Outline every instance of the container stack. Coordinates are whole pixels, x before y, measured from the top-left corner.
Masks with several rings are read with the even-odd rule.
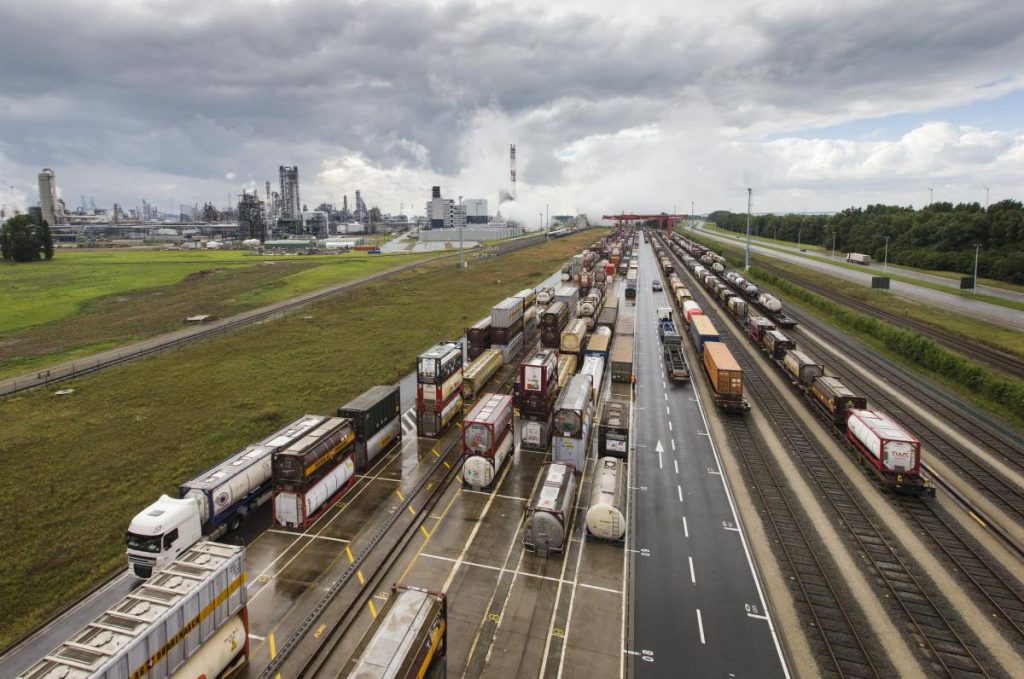
[[[461,413],[463,401],[461,393],[463,378],[463,350],[461,342],[442,342],[424,352],[419,356],[417,364],[417,428],[419,436],[429,438],[439,438],[445,434]]]
[[[523,299],[516,297],[510,297],[491,308],[491,340],[493,348],[501,350],[504,364],[509,364],[522,348],[524,341],[524,318]]]
[[[283,527],[304,530],[332,506],[354,482],[356,470],[355,452],[352,445],[356,437],[352,421],[346,418],[305,416],[318,419],[318,424],[304,435],[272,454],[273,512],[274,524]]]
[[[578,287],[570,285],[561,285],[555,292],[554,301],[560,301],[569,309],[570,317],[575,314],[580,299],[580,295]]]
[[[519,428],[520,434],[520,445],[522,449],[546,452],[551,442],[553,408],[559,388],[558,377],[558,351],[548,348],[537,348],[520,366],[518,380],[516,384],[517,406],[520,412]]]
[[[487,316],[468,328],[466,330],[468,360],[472,360],[478,357],[483,351],[491,346],[491,317]]]
[[[356,453],[356,467],[358,472],[363,472],[379,457],[402,443],[402,422],[400,416],[400,391],[397,385],[374,386],[353,400],[337,409],[337,416],[351,419],[355,432],[355,441],[353,445]]]
[[[488,490],[492,488],[505,462],[510,456],[514,448],[513,421],[513,400],[511,396],[493,393],[487,393],[482,395],[478,402],[464,419],[462,438],[463,468],[463,486],[477,490]]]

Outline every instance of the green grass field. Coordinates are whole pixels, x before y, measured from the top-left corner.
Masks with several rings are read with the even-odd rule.
[[[448,262],[425,262],[413,271],[310,305],[308,312],[218,338],[171,353],[133,363],[63,385],[77,389],[72,396],[56,397],[51,390],[38,390],[0,402],[4,432],[0,442],[0,461],[8,471],[0,477],[0,541],[6,552],[0,563],[0,648],[6,645],[124,566],[123,533],[132,516],[161,493],[174,493],[176,484],[304,413],[327,413],[374,384],[394,382],[413,368],[416,354],[441,339],[458,335],[504,297],[541,280],[601,233],[589,231],[501,257],[472,261],[469,269],[459,272]]]
[[[368,255],[361,253],[319,256],[260,257],[238,251],[73,251],[62,251],[50,262],[0,266],[0,372],[2,378],[184,327],[184,317],[201,314],[223,317],[415,261],[427,260],[437,254]]]

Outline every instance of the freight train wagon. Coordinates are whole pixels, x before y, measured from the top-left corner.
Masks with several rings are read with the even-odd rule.
[[[743,371],[725,344],[718,342],[705,342],[703,352],[702,363],[711,385],[715,403],[721,409],[727,412],[744,412],[750,409],[749,404],[743,396]]]
[[[341,676],[356,678],[385,678],[404,679],[446,675],[447,651],[447,602],[445,594],[403,585],[393,585],[387,601],[353,653]]]
[[[465,402],[470,402],[474,400],[488,382],[502,366],[503,362],[502,352],[498,349],[491,348],[485,350],[471,362],[464,372],[461,392]]]
[[[248,661],[249,656],[245,547],[201,541],[184,552],[175,560],[22,673],[18,679],[49,679],[59,677],[71,679],[123,679],[127,678],[168,679],[188,666],[191,676],[221,677],[237,673]]]
[[[869,463],[884,485],[898,493],[935,495],[935,488],[920,475],[921,452],[919,440],[908,432],[887,413],[869,410],[850,409],[847,414],[846,438],[861,455],[861,460]]]
[[[630,405],[629,400],[610,398],[602,405],[598,428],[598,457],[612,456],[623,458],[628,457],[628,448],[630,417]]]

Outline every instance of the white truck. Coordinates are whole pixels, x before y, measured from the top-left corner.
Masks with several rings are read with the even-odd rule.
[[[214,539],[239,527],[246,516],[272,497],[272,455],[311,431],[325,420],[324,416],[306,415],[266,439],[245,448],[191,480],[179,486],[177,499],[164,495],[133,518],[126,534],[126,548],[129,572],[142,579],[147,579],[173,561],[204,536]]]
[[[871,258],[868,254],[856,253],[852,252],[847,254],[846,259],[847,262],[865,265],[869,265],[871,262]]]

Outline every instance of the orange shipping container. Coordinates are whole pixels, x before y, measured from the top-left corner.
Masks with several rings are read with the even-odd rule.
[[[703,364],[715,392],[719,396],[743,397],[743,372],[726,345],[720,342],[705,342],[703,354]]]

